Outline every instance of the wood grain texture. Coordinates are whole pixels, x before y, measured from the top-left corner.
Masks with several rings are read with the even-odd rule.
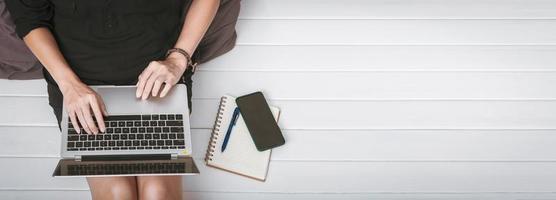
[[[345,0],[341,1],[331,0],[284,0],[280,1],[272,0],[244,0],[242,3],[242,12],[240,17],[243,19],[343,19],[347,20],[354,19],[552,19],[556,18],[556,7],[551,0],[485,0],[477,1],[455,0],[374,0]]]

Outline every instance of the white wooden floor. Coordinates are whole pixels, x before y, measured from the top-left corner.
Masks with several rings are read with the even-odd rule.
[[[202,175],[184,178],[186,199],[468,199],[556,199],[556,67],[556,0],[298,0],[244,0],[239,29],[238,46],[230,53],[202,66],[194,78],[194,112],[192,116],[194,155],[198,161]],[[50,175],[58,160],[60,135],[46,97],[45,84],[40,81],[0,81],[0,199],[76,199],[89,198],[85,179],[53,179]],[[267,182],[262,183],[205,167],[202,160],[215,114],[218,98],[225,93],[239,95],[262,88],[272,104],[282,108],[281,124],[287,141],[287,145],[274,151]]]

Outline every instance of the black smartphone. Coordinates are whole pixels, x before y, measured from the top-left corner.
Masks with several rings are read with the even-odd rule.
[[[242,117],[249,131],[257,149],[260,151],[264,151],[285,144],[285,140],[279,127],[268,105],[262,92],[257,92],[241,96],[236,98],[236,103],[240,111]]]

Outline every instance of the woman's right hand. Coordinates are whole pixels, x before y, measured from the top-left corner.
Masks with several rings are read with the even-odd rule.
[[[101,132],[105,132],[106,128],[104,123],[103,116],[108,114],[104,103],[101,97],[87,85],[79,81],[74,81],[73,83],[67,84],[61,84],[60,88],[63,95],[64,106],[73,126],[78,133],[80,133],[80,127],[90,134],[99,134],[99,128]],[[96,120],[96,124],[93,118],[93,114]]]

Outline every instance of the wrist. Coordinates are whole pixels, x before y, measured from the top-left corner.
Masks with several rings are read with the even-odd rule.
[[[56,81],[58,86],[59,87],[61,92],[64,94],[73,86],[80,84],[83,84],[78,78],[74,77],[68,77],[60,80]]]
[[[174,64],[178,66],[182,69],[184,70],[187,68],[189,60],[185,57],[186,56],[177,52],[171,52],[166,58],[167,60],[172,61],[173,61]]]

